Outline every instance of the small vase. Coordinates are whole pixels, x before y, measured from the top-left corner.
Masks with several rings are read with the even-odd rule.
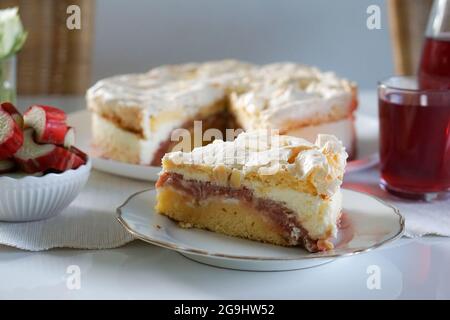
[[[16,56],[14,55],[4,59],[0,59],[0,103],[8,101],[8,102],[15,103],[16,101]]]

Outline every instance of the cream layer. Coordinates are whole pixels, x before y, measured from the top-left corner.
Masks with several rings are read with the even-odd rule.
[[[354,122],[353,117],[349,117],[344,119],[336,121],[324,123],[316,125],[307,126],[287,131],[286,134],[287,135],[303,138],[311,142],[314,142],[319,134],[332,134],[336,136],[342,143],[346,150],[348,154],[352,154],[356,137],[355,134]]]

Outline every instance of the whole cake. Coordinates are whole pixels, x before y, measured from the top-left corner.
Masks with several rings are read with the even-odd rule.
[[[315,68],[293,63],[278,63],[261,66],[233,60],[225,60],[212,62],[162,66],[143,74],[134,74],[117,76],[101,80],[87,91],[87,107],[92,111],[93,125],[93,144],[101,156],[124,162],[147,165],[160,165],[162,156],[173,149],[179,141],[173,138],[174,131],[181,128],[193,132],[195,120],[201,120],[201,133],[212,128],[219,129],[225,135],[225,129],[230,128],[247,130],[266,129],[277,129],[280,133],[304,138],[313,142],[319,133],[334,134],[342,141],[351,158],[355,152],[354,112],[357,106],[356,85],[329,72],[322,72]],[[209,142],[201,137],[192,142],[191,147],[200,146]]]
[[[314,144],[303,139],[289,136],[272,135],[268,130],[259,130],[240,134],[234,141],[226,141],[216,140],[207,146],[195,148],[192,152],[184,153],[180,151],[168,153],[162,159],[163,169],[157,182],[157,200],[156,211],[180,223],[182,227],[191,227],[202,228],[229,235],[285,246],[301,246],[312,252],[333,249],[333,239],[336,235],[342,207],[341,187],[347,155],[340,141],[332,135],[319,135]]]

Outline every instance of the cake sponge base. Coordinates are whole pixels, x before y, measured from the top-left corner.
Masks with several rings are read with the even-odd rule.
[[[214,201],[207,201],[196,203],[194,199],[170,187],[160,187],[158,190],[156,211],[180,223],[181,227],[192,227],[204,229],[227,235],[283,246],[292,246],[283,236],[283,233],[267,216],[248,206],[243,205],[237,200],[214,198]]]

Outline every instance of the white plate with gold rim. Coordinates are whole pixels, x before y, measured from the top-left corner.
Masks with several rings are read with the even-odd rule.
[[[343,215],[342,228],[336,241],[336,248],[329,252],[311,253],[298,247],[288,248],[228,236],[203,230],[180,228],[177,223],[166,217],[155,212],[156,190],[146,190],[133,195],[121,206],[117,210],[119,222],[132,234],[137,238],[152,244],[175,251],[192,260],[208,265],[225,268],[250,271],[277,271],[303,269],[320,265],[331,261],[336,258],[350,256],[369,251],[387,244],[402,236],[405,226],[403,217],[397,209],[372,196],[354,191],[343,189]]]
[[[83,150],[87,151],[92,161],[93,168],[105,172],[125,177],[147,181],[156,181],[158,178],[158,174],[161,170],[161,167],[148,166],[131,164],[103,158],[96,155],[93,151],[90,144],[91,140],[91,120],[90,113],[86,110],[73,113],[68,116],[68,121],[71,126],[75,128],[76,132],[77,145]],[[346,172],[354,172],[368,168],[378,163],[378,121],[376,118],[367,116],[362,114],[357,114],[356,117],[357,151],[357,158],[347,164]]]

